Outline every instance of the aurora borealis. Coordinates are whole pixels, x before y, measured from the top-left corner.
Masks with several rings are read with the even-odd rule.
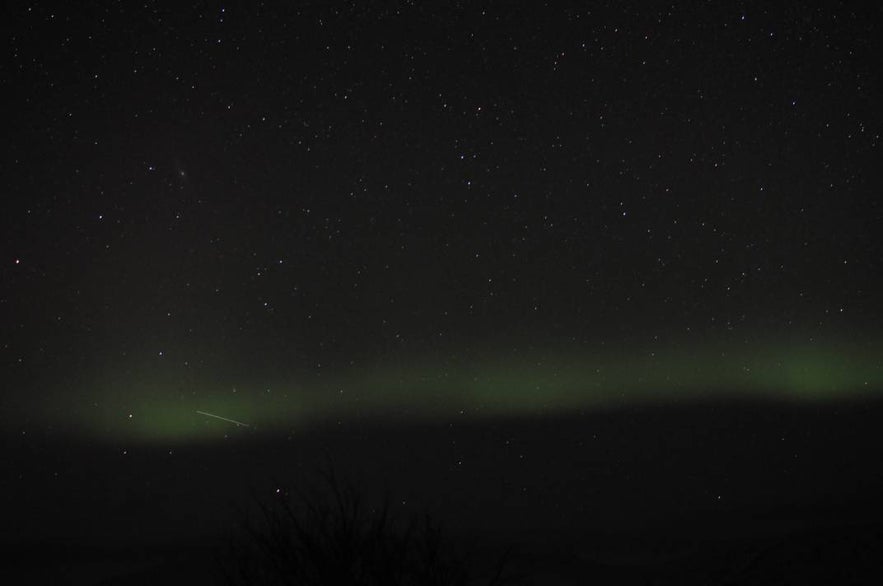
[[[148,579],[131,559],[123,581],[104,548],[204,546],[232,527],[222,507],[259,495],[282,495],[325,458],[367,492],[387,489],[397,510],[425,504],[478,541],[516,535],[535,558],[574,583],[741,584],[720,566],[752,568],[773,537],[851,535],[851,526],[883,526],[874,505],[883,491],[883,303],[883,168],[880,164],[883,10],[879,6],[778,4],[753,1],[651,6],[645,3],[345,2],[8,4],[1,11],[7,51],[0,65],[6,117],[0,144],[0,444],[0,494],[16,505],[0,528],[0,551],[32,548],[19,583],[173,583],[174,563]],[[619,564],[584,551],[623,538],[622,550],[665,550],[669,532],[684,542],[678,578],[665,560]],[[83,564],[79,581],[60,560],[42,577],[46,553],[60,543],[108,557],[101,577]],[[715,566],[718,573],[685,577],[685,569]],[[856,582],[831,575],[825,584]],[[847,554],[832,567],[852,567]]]
[[[80,61],[72,68],[42,36],[66,38],[49,16],[28,22],[18,54],[55,64],[51,82],[20,69],[16,95],[26,112],[7,138],[15,170],[7,179],[3,308],[10,333],[3,349],[13,385],[2,401],[17,422],[113,437],[129,428],[139,437],[202,436],[191,414],[202,406],[279,430],[340,416],[440,417],[463,410],[493,416],[539,416],[600,406],[735,395],[777,398],[833,398],[872,386],[879,379],[880,207],[875,169],[879,140],[866,59],[855,56],[843,68],[832,54],[806,66],[827,82],[820,90],[789,64],[801,64],[802,40],[777,37],[778,19],[765,10],[722,13],[720,39],[699,25],[685,54],[676,18],[629,16],[626,28],[614,12],[584,21],[569,12],[511,11],[502,29],[481,26],[489,13],[468,9],[471,32],[440,16],[335,13],[333,31],[312,25],[328,16],[295,10],[233,17],[221,6],[200,15],[218,42],[187,50],[188,17],[171,11],[163,17],[182,26],[147,28],[129,41],[127,18],[77,48],[101,61],[110,47],[126,46],[129,56],[110,59],[102,77]],[[395,39],[392,58],[381,27],[347,28],[362,18],[398,21],[421,32]],[[253,20],[295,25],[302,35],[276,29],[282,52],[256,41]],[[802,36],[821,47],[852,38],[835,26],[828,37]],[[156,63],[144,55],[147,45],[167,47]],[[70,15],[86,31],[97,25],[84,16]],[[38,109],[25,88],[45,91]],[[302,83],[286,77],[301,70]]]
[[[196,412],[202,410],[244,422],[264,433],[302,433],[319,423],[382,420],[409,424],[462,418],[537,417],[639,406],[715,402],[743,399],[792,403],[830,403],[873,397],[883,383],[878,349],[841,343],[835,346],[808,345],[804,348],[758,345],[738,351],[715,345],[671,351],[611,351],[588,354],[555,352],[515,357],[488,357],[481,361],[453,360],[443,365],[413,359],[405,363],[356,367],[323,376],[304,375],[297,379],[202,378],[158,367],[107,374],[86,383],[91,391],[76,396],[92,398],[84,404],[74,404],[59,391],[44,414],[56,427],[103,440],[171,443],[216,439],[227,434],[252,432],[218,420],[207,420]]]

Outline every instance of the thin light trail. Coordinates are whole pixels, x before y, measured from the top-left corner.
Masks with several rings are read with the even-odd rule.
[[[217,415],[202,411],[196,409],[196,413],[228,422],[235,424],[238,426],[251,427],[247,424],[242,422],[227,418]]]

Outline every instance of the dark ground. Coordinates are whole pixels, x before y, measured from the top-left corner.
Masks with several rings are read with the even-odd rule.
[[[531,572],[536,584],[716,584],[865,583],[883,572],[883,515],[878,501],[883,489],[883,402],[806,406],[740,403],[623,410],[552,419],[478,421],[466,419],[433,425],[371,424],[343,429],[332,426],[288,438],[244,433],[214,444],[131,446],[34,435],[3,438],[2,573],[20,584],[210,584],[214,575],[213,545],[232,532],[250,498],[272,499],[276,490],[310,482],[314,470],[329,462],[371,498],[387,492],[399,514],[414,514],[427,509],[447,527],[448,534],[480,557],[513,544],[516,556],[511,568]]]

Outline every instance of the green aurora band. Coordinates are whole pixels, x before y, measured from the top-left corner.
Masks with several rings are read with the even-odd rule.
[[[282,380],[209,377],[158,366],[101,374],[85,384],[86,392],[59,389],[52,407],[44,407],[41,419],[79,434],[117,441],[147,442],[204,441],[247,432],[296,433],[318,423],[357,420],[448,421],[465,415],[476,418],[539,417],[625,407],[748,398],[773,401],[826,402],[849,399],[883,390],[883,363],[880,348],[842,344],[834,348],[809,344],[801,348],[767,347],[734,351],[715,345],[676,351],[578,353],[553,351],[516,357],[439,362],[413,360],[354,368],[335,374],[309,375]],[[248,429],[198,414],[198,410],[248,423]],[[85,398],[85,403],[74,403],[72,397]]]

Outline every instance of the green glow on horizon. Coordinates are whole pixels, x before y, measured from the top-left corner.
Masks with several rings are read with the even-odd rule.
[[[607,408],[744,397],[801,402],[834,401],[883,390],[883,361],[879,349],[844,345],[825,347],[811,345],[801,348],[768,345],[762,348],[732,350],[713,344],[705,347],[653,352],[540,352],[518,358],[495,356],[452,364],[412,361],[404,365],[379,364],[297,381],[268,381],[256,376],[235,386],[221,379],[185,377],[181,372],[143,368],[139,373],[103,374],[85,391],[74,394],[91,398],[85,405],[75,404],[60,392],[57,410],[45,409],[44,418],[87,435],[120,440],[152,442],[212,440],[253,430],[283,433],[301,430],[319,422],[373,418],[406,420],[449,420],[462,414],[478,417],[538,417]],[[195,413],[198,409],[250,424],[248,429]]]

